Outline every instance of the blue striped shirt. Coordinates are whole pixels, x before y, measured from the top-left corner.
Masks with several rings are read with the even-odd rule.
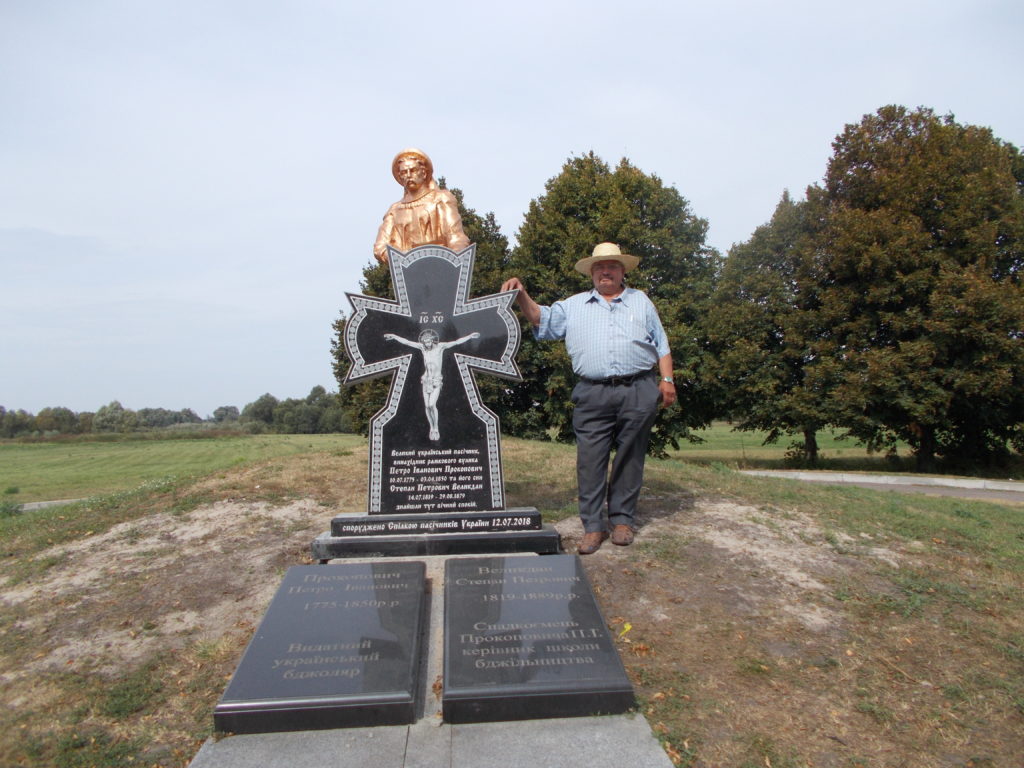
[[[588,378],[600,379],[615,376],[627,376],[650,370],[656,366],[659,359],[671,351],[656,309],[648,297],[639,290],[626,288],[622,294],[609,302],[594,289],[541,308],[540,324],[534,329],[534,337],[540,340],[564,340],[576,374]]]

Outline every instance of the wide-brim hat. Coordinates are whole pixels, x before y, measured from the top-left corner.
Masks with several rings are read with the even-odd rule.
[[[591,277],[593,265],[603,261],[616,261],[622,264],[625,272],[629,272],[637,266],[640,260],[637,256],[621,253],[619,246],[613,243],[605,242],[597,245],[593,250],[592,255],[579,260],[575,265],[575,269],[582,274]]]
[[[403,184],[398,175],[399,162],[406,157],[415,157],[421,160],[425,164],[428,180],[433,178],[433,168],[432,161],[426,153],[416,148],[407,148],[398,153],[394,158],[392,164],[392,172],[393,176],[398,183]]]

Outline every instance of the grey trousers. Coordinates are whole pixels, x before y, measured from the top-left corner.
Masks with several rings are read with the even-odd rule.
[[[572,391],[574,431],[577,439],[577,473],[579,496],[579,512],[585,532],[603,531],[608,527],[603,518],[606,503],[609,524],[634,526],[636,508],[642,484],[644,464],[652,425],[656,417],[661,393],[652,375],[625,385],[615,386],[578,382]],[[615,452],[610,474],[608,467],[613,448]]]

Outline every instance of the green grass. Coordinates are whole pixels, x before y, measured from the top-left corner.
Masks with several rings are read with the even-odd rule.
[[[104,681],[100,680],[97,687],[102,693],[97,708],[103,716],[116,719],[128,717],[127,716],[159,704],[164,688],[162,681],[159,677],[154,676],[154,672],[159,668],[159,661],[154,659],[144,666],[135,669],[114,682],[103,685]]]
[[[255,461],[316,451],[344,451],[365,444],[364,439],[353,435],[255,435],[212,438],[124,440],[113,442],[0,442],[0,488],[16,489],[16,493],[5,493],[4,502],[23,502],[83,498],[133,489],[145,483],[172,477],[203,475]]]
[[[796,437],[782,436],[774,444],[763,444],[768,432],[760,431],[737,431],[730,423],[716,422],[710,427],[693,433],[704,442],[682,444],[679,451],[673,451],[671,455],[694,462],[708,464],[718,461],[734,466],[740,465],[752,468],[788,463],[786,455]],[[855,464],[866,461],[892,471],[901,469],[881,454],[869,454],[865,448],[851,439],[840,440],[835,431],[824,431],[818,434],[819,456],[822,460],[835,463]],[[906,455],[908,451],[904,446],[901,452]]]
[[[775,444],[763,444],[767,433],[763,431],[744,432],[735,430],[731,424],[717,421],[710,427],[693,433],[704,442],[682,444],[678,451],[670,451],[670,456],[709,466],[718,463],[732,468],[753,469],[786,469],[803,468],[804,464],[788,455],[791,447],[798,439],[794,436],[781,436]],[[871,452],[852,439],[839,439],[839,432],[827,430],[818,433],[819,459],[815,468],[823,470],[883,473],[902,473],[915,471],[915,462],[909,446],[899,443],[895,456]],[[1015,455],[1007,466],[987,468],[971,473],[977,476],[1024,479],[1024,457]]]

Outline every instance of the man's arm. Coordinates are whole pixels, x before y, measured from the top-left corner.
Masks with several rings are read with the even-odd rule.
[[[518,290],[518,294],[516,298],[516,303],[522,313],[532,326],[539,327],[541,318],[541,310],[540,305],[536,303],[528,293],[518,277],[512,277],[504,282],[501,287],[501,291]]]
[[[670,352],[658,359],[659,377],[659,389],[662,395],[662,407],[667,407],[673,404],[677,399],[675,387],[673,380],[673,364]]]

